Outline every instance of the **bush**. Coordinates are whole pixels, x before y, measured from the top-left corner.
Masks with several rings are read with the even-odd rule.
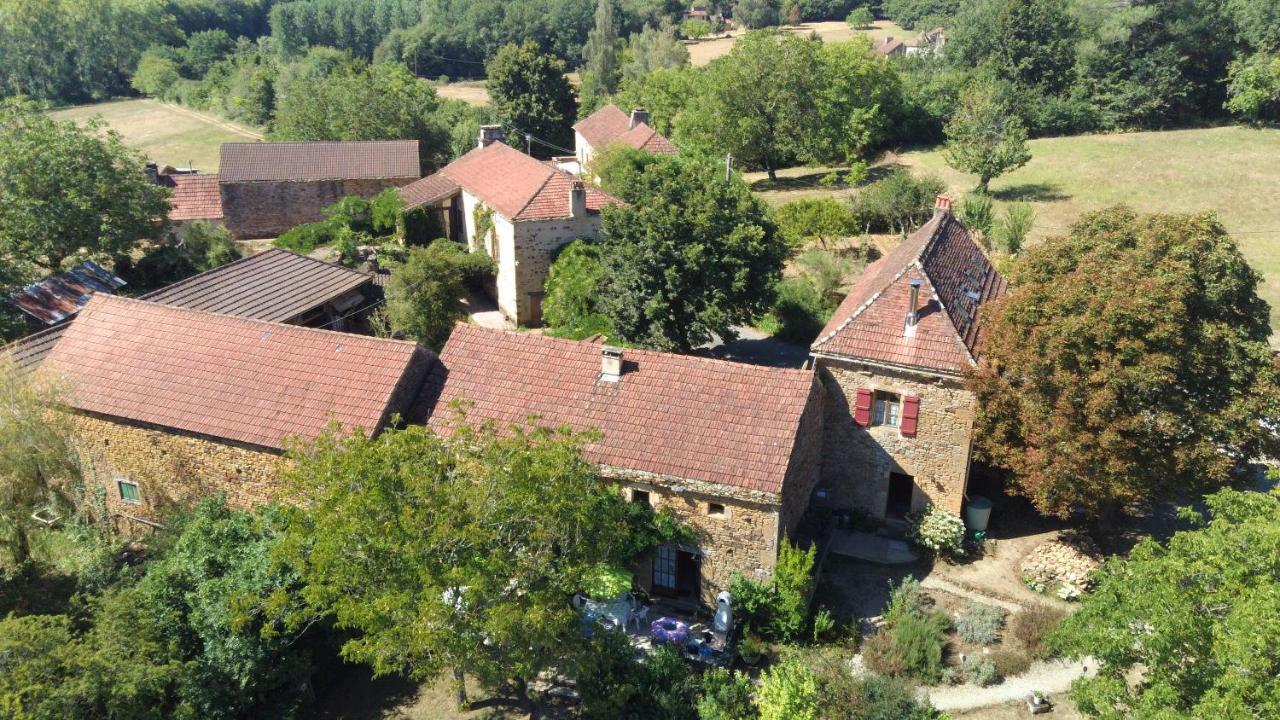
[[[903,617],[914,614],[922,614],[925,610],[924,598],[920,591],[920,581],[913,576],[907,576],[898,583],[889,582],[890,590],[889,603],[884,614],[885,623],[891,625]]]
[[[758,694],[758,704],[761,720],[818,720],[819,689],[817,679],[812,671],[793,658],[789,658],[763,672]]]
[[[705,672],[701,679],[702,694],[696,705],[699,720],[753,720],[756,716],[755,708],[751,697],[753,687],[749,677],[742,673],[716,667]]]
[[[771,314],[777,325],[776,335],[781,338],[798,344],[807,345],[815,340],[828,320],[833,310],[812,281],[804,277],[790,277],[780,282],[777,287],[777,296]]]
[[[806,552],[783,539],[771,584],[762,584],[736,573],[731,579],[730,588],[744,631],[749,628],[773,640],[792,641],[800,637],[808,627],[808,599],[813,580],[812,573],[817,546],[811,546]]]
[[[1031,656],[1041,658],[1049,656],[1048,648],[1044,642],[1047,635],[1055,629],[1066,616],[1065,612],[1055,607],[1045,604],[1033,604],[1013,616],[1010,629],[1013,636],[1021,642]]]
[[[944,668],[943,663],[947,641],[945,634],[949,621],[945,614],[935,612],[925,614],[912,612],[899,617],[892,625],[888,625],[864,644],[863,657],[865,665],[875,672],[892,677],[910,677],[926,684],[936,684],[941,680]]]
[[[936,555],[958,556],[963,554],[963,545],[966,530],[962,519],[957,515],[933,505],[929,505],[923,512],[909,516],[908,520],[910,525],[908,534],[911,540],[921,547]]]
[[[551,265],[544,286],[546,293],[542,306],[544,322],[552,335],[580,339],[598,334],[613,335],[613,325],[599,306],[600,293],[599,287],[605,273],[599,245],[580,238],[563,247]]]
[[[295,227],[278,236],[272,244],[276,247],[286,249],[301,254],[307,254],[322,246],[328,245],[334,241],[340,226],[326,220]]]
[[[461,266],[472,261],[470,255],[456,243],[441,239],[424,248],[410,249],[406,262],[393,270],[386,286],[386,303],[381,316],[385,321],[391,332],[400,337],[411,338],[433,349],[439,350],[448,338],[455,323],[466,315],[462,301],[465,291]]]
[[[1031,658],[1023,652],[1006,648],[1001,648],[992,651],[988,657],[994,666],[996,674],[1001,678],[1008,678],[1020,675],[1028,671],[1031,665]]]
[[[993,661],[980,656],[971,656],[965,658],[963,671],[968,681],[981,687],[985,687],[995,684],[999,679]]]
[[[814,616],[812,626],[812,636],[815,643],[820,642],[831,635],[834,631],[836,627],[836,622],[834,616],[825,608],[821,608]]]
[[[1005,612],[999,608],[975,602],[970,604],[967,610],[956,623],[956,630],[959,636],[967,642],[987,645],[996,642],[1005,623]]]
[[[946,190],[943,181],[933,176],[916,177],[904,169],[896,169],[883,178],[865,187],[853,201],[854,213],[867,232],[906,232],[922,224],[932,216],[936,196]]]
[[[581,696],[583,716],[624,720],[694,720],[694,688],[687,665],[675,648],[669,645],[660,647],[642,663],[626,635],[622,632],[605,630],[596,634],[584,651],[576,679],[577,688]]]
[[[824,666],[819,673],[822,690],[822,709],[819,716],[825,720],[937,720],[941,717],[926,698],[918,697],[916,691],[901,679],[871,674],[855,676],[841,663],[831,663]]]
[[[959,216],[968,229],[980,233],[985,240],[992,228],[994,220],[994,204],[992,199],[989,195],[982,193],[970,193],[962,198],[959,210]]]
[[[799,200],[781,205],[773,212],[779,234],[791,248],[798,248],[815,239],[824,246],[837,239],[854,235],[858,229],[857,219],[847,203],[828,197]]]
[[[1028,235],[1034,224],[1036,214],[1034,210],[1029,204],[1021,203],[1015,203],[1006,207],[1004,216],[996,225],[993,233],[995,241],[1000,249],[1012,255],[1018,254],[1023,246]]]

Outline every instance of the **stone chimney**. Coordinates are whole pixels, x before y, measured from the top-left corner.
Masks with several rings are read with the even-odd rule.
[[[629,129],[633,129],[642,123],[648,124],[649,114],[647,110],[643,108],[634,108],[630,114],[630,118]]]
[[[950,214],[951,210],[952,201],[950,197],[946,195],[937,195],[935,203],[935,216],[942,214]]]
[[[602,365],[601,369],[600,380],[610,382],[618,382],[621,376],[623,365],[623,349],[614,346],[604,345],[601,351]]]
[[[569,194],[569,214],[571,218],[576,218],[585,217],[587,213],[586,193],[587,194],[585,183],[579,180],[575,180],[572,185]]]
[[[922,282],[918,279],[914,279],[909,282],[910,288],[910,308],[907,317],[907,327],[908,331],[912,331],[917,324],[919,315],[919,295]]]
[[[478,147],[486,147],[496,141],[502,141],[504,138],[504,133],[501,125],[482,125],[480,128]]]
[[[159,184],[159,172],[158,165],[154,162],[147,162],[145,165],[145,171],[149,181],[153,184]]]

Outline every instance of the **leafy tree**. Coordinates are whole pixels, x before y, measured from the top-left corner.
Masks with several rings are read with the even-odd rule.
[[[772,27],[779,25],[779,8],[777,0],[737,0],[733,7],[732,15],[736,22],[743,27],[754,29]]]
[[[573,91],[565,75],[565,62],[538,50],[532,40],[519,45],[508,45],[499,50],[487,67],[487,86],[492,103],[509,137],[522,137],[528,132],[538,140],[541,154],[552,155],[560,148],[571,147],[573,139],[570,127],[576,112]]]
[[[598,0],[595,15],[595,25],[589,35],[583,50],[584,67],[582,73],[582,114],[587,115],[600,105],[603,97],[616,91],[621,76],[619,26],[614,14],[613,0]]]
[[[675,29],[668,20],[658,27],[646,26],[639,32],[631,35],[622,58],[621,77],[622,81],[633,81],[659,69],[682,67],[689,64],[689,52],[683,43],[677,38]]]
[[[787,252],[786,243],[779,238],[765,208],[739,177],[726,182],[720,166],[682,157],[656,157],[621,198],[630,204],[605,209],[601,229],[606,272],[601,292],[601,308],[624,340],[649,346],[686,352],[710,340],[713,334],[732,338],[735,325],[745,323],[768,307]]]
[[[1024,126],[997,98],[993,87],[988,84],[978,83],[972,85],[962,94],[955,114],[946,126],[947,141],[945,159],[948,165],[960,171],[977,175],[980,179],[976,191],[986,194],[992,179],[1026,164],[1031,158],[1026,142],[1027,134]]]
[[[1280,714],[1280,680],[1276,675],[1280,650],[1280,495],[1224,490],[1207,497],[1208,519],[1189,512],[1197,521],[1197,528],[1176,533],[1165,545],[1147,537],[1127,557],[1108,560],[1097,577],[1098,585],[1049,639],[1057,649],[1074,657],[1091,656],[1098,661],[1098,675],[1075,681],[1070,696],[1078,711],[1096,718],[1143,718],[1270,717]],[[1140,682],[1128,682],[1140,667]]]
[[[148,51],[142,55],[131,80],[131,86],[139,92],[156,97],[162,98],[167,96],[170,90],[181,78],[180,67],[177,62],[161,54]]]
[[[1247,59],[1234,61],[1229,68],[1229,87],[1226,108],[1234,114],[1242,116],[1254,122],[1260,122],[1280,120],[1280,56],[1257,55]]]
[[[881,7],[883,14],[905,28],[910,29],[928,29],[927,24],[936,23],[939,19],[952,16],[958,11],[962,3],[958,0],[882,0]]]
[[[707,21],[702,19],[692,18],[683,21],[680,26],[680,32],[685,37],[694,40],[699,40],[711,34],[711,24]]]
[[[904,168],[899,168],[862,189],[853,201],[853,211],[867,232],[877,231],[906,233],[924,223],[932,214],[937,195],[944,192],[946,186],[938,177],[929,175],[917,178]]]
[[[1079,31],[1066,3],[1055,0],[982,0],[964,5],[956,19],[948,40],[946,54],[948,61],[968,67],[986,67],[999,79],[1046,94],[1059,94],[1067,90],[1073,82]]]
[[[742,673],[718,667],[713,667],[705,672],[701,679],[702,693],[696,704],[699,720],[754,720],[757,716],[752,699],[753,686],[749,677]]]
[[[241,258],[233,237],[222,227],[199,220],[187,223],[169,235],[168,241],[152,248],[136,262],[129,256],[115,258],[116,272],[124,279],[132,290],[140,292],[161,287]]]
[[[154,236],[157,219],[168,213],[167,190],[148,181],[141,156],[124,145],[119,136],[94,120],[82,129],[73,123],[52,120],[28,103],[12,100],[0,104],[0,198],[0,259],[27,282],[59,269],[64,262],[84,252],[101,258],[130,250],[140,240]]]
[[[889,64],[874,54],[870,39],[859,37],[850,42],[822,44],[818,52],[818,70],[821,80],[816,89],[813,108],[817,114],[807,143],[802,142],[801,159],[812,164],[850,164],[866,154],[866,150],[883,145],[889,136],[891,115],[901,104],[901,85],[896,72]]]
[[[846,23],[852,28],[856,30],[866,29],[874,23],[874,15],[870,8],[866,6],[860,6],[853,9],[846,17]]]
[[[798,248],[816,239],[823,247],[828,247],[832,241],[855,234],[858,230],[857,219],[848,204],[830,197],[797,200],[778,207],[774,213],[779,233],[791,247]]]
[[[232,51],[234,44],[227,32],[221,29],[214,29],[194,33],[188,37],[184,53],[186,68],[191,77],[203,77],[213,64],[221,60]]]
[[[795,658],[788,658],[769,668],[762,674],[757,700],[761,720],[818,720],[820,698],[817,678],[811,670]]]
[[[599,246],[589,241],[577,240],[563,248],[550,267],[545,284],[546,295],[543,304],[543,319],[554,335],[579,339],[598,334],[609,336],[614,333],[609,320],[601,310],[598,292],[605,270]]]
[[[1259,277],[1213,215],[1139,215],[1122,206],[1083,216],[1066,234],[1035,246],[1014,265],[1009,279],[1014,290],[988,311],[984,361],[969,380],[981,407],[974,434],[980,456],[1013,472],[1015,485],[1043,512],[1064,516],[1078,506],[1108,524],[1120,506],[1213,488],[1230,481],[1250,459],[1275,453],[1276,439],[1269,429],[1280,417],[1280,392],[1268,342],[1268,307],[1256,294]]]
[[[627,76],[615,101],[620,107],[629,108],[644,107],[650,112],[648,124],[660,133],[669,136],[673,136],[677,119],[699,92],[702,80],[701,72],[687,65],[672,67],[655,69],[637,77]]]
[[[392,332],[398,336],[411,338],[438,351],[442,348],[456,322],[467,317],[463,300],[466,295],[463,270],[473,258],[466,250],[451,241],[440,239],[423,248],[412,248],[405,263],[393,269],[387,287],[387,302],[384,316]]]
[[[657,527],[661,516],[642,510],[599,481],[593,467],[581,455],[588,436],[543,428],[471,427],[460,416],[445,439],[420,426],[384,432],[375,439],[329,433],[290,452],[295,466],[286,474],[289,490],[310,509],[294,514],[287,557],[301,569],[309,605],[336,618],[338,626],[358,632],[343,647],[343,657],[371,664],[377,674],[402,673],[422,680],[451,670],[476,676],[489,689],[511,682],[522,697],[530,680],[550,666],[565,667],[581,654],[584,643],[579,616],[567,601],[603,563],[624,564],[666,540]]]

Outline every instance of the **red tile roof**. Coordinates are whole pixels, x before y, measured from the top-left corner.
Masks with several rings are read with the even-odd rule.
[[[420,374],[415,363],[430,362],[430,354],[413,343],[373,338],[232,317],[98,294],[83,308],[38,370],[66,380],[70,389],[69,404],[79,410],[275,449],[289,436],[314,437],[333,419],[346,428],[378,432],[394,410],[393,400],[417,389],[409,386]]]
[[[770,494],[780,493],[796,443],[802,416],[818,389],[811,371],[770,368],[705,358],[631,349],[624,350],[624,373],[616,383],[601,379],[601,344],[458,325],[440,354],[440,361],[425,385],[420,415],[430,414],[427,424],[438,430],[447,427],[453,414],[448,404],[460,400],[471,404],[466,413],[471,422],[491,420],[503,425],[522,424],[535,415],[539,424],[599,430],[603,439],[588,446],[587,457],[605,466],[718,484]]]
[[[170,201],[171,208],[168,217],[171,221],[178,222],[192,220],[220,220],[223,216],[219,187],[219,176],[215,174],[209,175],[189,174],[160,175],[160,183],[172,189]]]
[[[353,179],[421,178],[418,140],[388,141],[224,143],[221,147],[219,173],[221,182],[335,180]]]
[[[576,131],[595,149],[601,149],[614,142],[621,142],[630,147],[660,154],[676,154],[678,151],[674,144],[647,124],[642,122],[632,129],[629,115],[613,104],[607,104],[573,126]]]
[[[978,321],[979,306],[1002,295],[1007,285],[962,224],[947,211],[937,215],[888,254],[868,267],[810,349],[815,353],[958,374],[974,363],[981,352],[982,331]],[[906,326],[912,280],[921,280],[919,317],[916,327],[908,333]]]
[[[474,149],[443,168],[440,173],[511,221],[554,219],[569,217],[569,193],[572,183],[578,179],[564,171],[537,160],[500,142],[494,142],[485,147]],[[587,188],[587,212],[597,212],[607,205],[620,201],[589,184]]]
[[[442,172],[437,172],[400,188],[399,192],[404,202],[404,210],[410,210],[440,201],[453,195],[459,191],[459,185]]]

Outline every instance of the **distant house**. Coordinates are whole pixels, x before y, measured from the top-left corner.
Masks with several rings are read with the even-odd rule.
[[[272,249],[213,269],[144,295],[141,299],[163,304],[248,318],[306,326],[321,326],[336,330],[361,330],[370,305],[380,291],[374,287],[375,277],[370,274],[299,255],[283,249]],[[37,366],[57,343],[67,328],[63,323],[16,341],[7,348],[20,368]],[[86,295],[80,305],[89,301]]]
[[[593,154],[613,143],[620,143],[629,147],[659,154],[675,154],[679,151],[674,144],[648,125],[648,112],[641,108],[634,109],[628,114],[612,104],[607,104],[573,126],[575,133],[575,151],[580,167],[587,168]]]
[[[246,508],[274,499],[281,454],[289,437],[314,438],[332,422],[376,435],[417,396],[433,355],[414,343],[360,336],[216,314],[99,294],[84,307],[37,370],[68,388],[64,401],[71,411],[87,481],[103,486],[109,511],[121,527],[156,523],[163,508],[190,504],[212,494],[224,494],[232,506]]]
[[[421,177],[418,140],[405,141],[228,143],[222,145],[218,180],[223,222],[232,235],[239,239],[274,237],[298,225],[321,220],[323,208],[349,195],[370,198],[387,188],[405,186]]]
[[[125,281],[91,261],[87,261],[70,270],[51,276],[28,286],[10,296],[10,302],[25,314],[31,330],[37,330],[63,322],[80,310],[95,293],[113,294],[117,290],[125,286]]]
[[[555,251],[577,238],[595,239],[598,235],[601,209],[618,200],[550,163],[539,161],[503,143],[500,127],[486,126],[481,131],[479,146],[433,174],[400,189],[406,210],[431,214],[444,236],[467,244],[471,251],[485,251],[499,266],[493,294],[502,313],[515,324],[535,325],[541,321],[545,279]]]
[[[897,518],[931,504],[959,513],[967,488],[973,423],[976,410],[975,396],[963,387],[963,375],[981,356],[983,334],[978,309],[1003,295],[1007,284],[950,209],[950,199],[940,196],[934,217],[889,253],[868,267],[811,347],[812,359],[828,394],[821,493],[823,501],[837,508],[855,508],[875,518]]]
[[[942,28],[938,27],[923,33],[908,41],[887,37],[879,44],[875,45],[875,51],[879,54],[886,57],[897,57],[911,55],[940,55],[946,43],[946,37]]]
[[[908,46],[902,41],[898,39],[889,37],[885,37],[881,43],[875,45],[875,52],[885,57],[900,57],[908,54]]]
[[[735,571],[760,580],[771,576],[783,534],[794,533],[820,475],[824,391],[811,371],[770,368],[712,359],[633,349],[458,325],[443,349],[411,418],[446,433],[455,414],[450,403],[465,401],[468,421],[523,425],[533,415],[541,425],[600,430],[601,438],[586,448],[586,457],[633,502],[670,510],[693,530],[699,539],[694,545],[666,545],[637,569],[637,581],[651,593],[693,603],[700,599],[711,604]]]

